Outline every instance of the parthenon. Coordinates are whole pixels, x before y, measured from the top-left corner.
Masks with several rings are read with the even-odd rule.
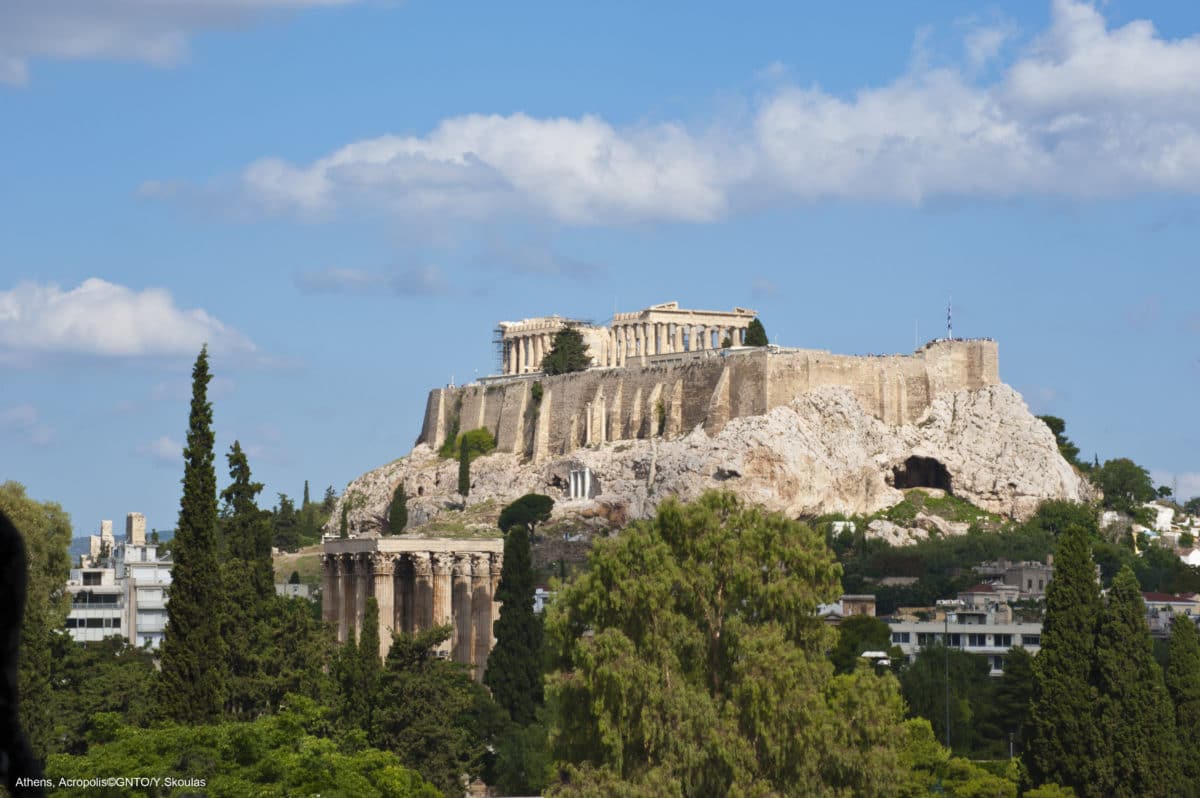
[[[439,649],[441,654],[473,667],[475,679],[481,679],[493,643],[493,622],[498,618],[500,605],[494,598],[502,570],[503,540],[499,538],[469,539],[427,538],[359,538],[325,540],[322,562],[323,619],[336,626],[338,642],[359,638],[368,597],[375,596],[379,609],[380,657],[385,657],[394,633],[413,633],[436,626],[451,624],[455,628],[451,638]]]
[[[586,324],[557,316],[542,317],[513,322],[501,322],[498,326],[502,348],[502,375],[515,375],[538,372],[543,357],[549,352],[557,332],[567,326],[574,326],[581,333],[590,353],[593,366],[622,368],[630,359],[743,345],[747,326],[757,315],[755,310],[737,307],[730,311],[716,311],[681,309],[673,300],[638,311],[615,313],[609,327]]]

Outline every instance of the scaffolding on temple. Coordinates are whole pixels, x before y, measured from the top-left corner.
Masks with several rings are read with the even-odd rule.
[[[493,329],[493,346],[496,366],[494,374],[504,374],[504,360],[505,352],[504,331],[502,327],[498,325]]]

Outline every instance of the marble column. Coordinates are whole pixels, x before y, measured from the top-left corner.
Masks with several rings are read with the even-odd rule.
[[[452,575],[453,581],[452,613],[455,631],[452,656],[454,661],[468,664],[472,662],[472,646],[474,626],[471,613],[472,607],[473,572],[471,555],[467,554],[456,554],[454,560]]]
[[[490,565],[490,594],[492,598],[491,605],[491,623],[487,642],[489,653],[495,642],[494,630],[495,623],[499,618],[502,603],[495,600],[496,595],[501,577],[503,565],[503,555],[499,553],[493,553]]]
[[[322,618],[324,622],[333,624],[337,622],[338,612],[338,580],[336,555],[328,554],[321,554],[322,572]]]
[[[475,679],[481,682],[489,653],[492,634],[491,621],[491,605],[492,601],[489,558],[486,554],[472,554],[471,600],[471,611],[469,623],[472,627],[472,640],[471,661],[475,667]]]
[[[542,334],[536,334],[532,340],[533,347],[532,366],[531,371],[535,372],[541,370],[541,363],[544,356],[543,345],[543,338]]]
[[[683,326],[677,322],[673,324],[673,351],[677,353],[684,351],[683,344]]]
[[[451,576],[452,558],[450,554],[441,552],[431,554],[432,565],[433,585],[432,598],[433,626],[452,625],[452,585]],[[452,644],[452,639],[444,642],[438,646],[438,651],[448,655]]]
[[[395,631],[395,616],[394,591],[395,564],[391,555],[377,552],[372,555],[371,564],[373,579],[373,593],[378,605],[378,633],[381,659],[385,658],[392,642],[392,636]]]
[[[432,627],[433,623],[433,583],[431,557],[428,552],[414,552],[412,556],[414,571],[413,632],[423,631]]]
[[[338,595],[339,599],[338,626],[337,638],[339,642],[347,642],[350,638],[352,621],[354,613],[354,567],[352,555],[342,554],[337,556],[338,560],[339,582]]]
[[[354,628],[356,641],[361,634],[366,605],[366,601],[368,597],[371,579],[370,574],[370,554],[363,554],[357,555],[355,565],[355,605]]]

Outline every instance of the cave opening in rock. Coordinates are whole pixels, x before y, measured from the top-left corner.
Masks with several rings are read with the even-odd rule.
[[[892,482],[894,487],[901,490],[913,488],[935,488],[943,490],[948,494],[952,493],[951,477],[945,466],[937,459],[913,455],[900,464],[892,467]]]

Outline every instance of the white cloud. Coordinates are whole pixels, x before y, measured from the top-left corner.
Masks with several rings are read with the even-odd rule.
[[[243,25],[267,13],[292,11],[309,7],[346,5],[358,0],[4,0],[0,5],[0,82],[19,86],[29,82],[29,59],[95,59],[133,61],[164,67],[179,63],[188,56],[188,37],[200,31],[231,28]]]
[[[127,357],[177,355],[193,356],[206,341],[214,351],[254,352],[255,347],[245,336],[199,309],[180,309],[166,290],[151,288],[140,292],[96,278],[90,278],[75,288],[63,291],[58,285],[21,282],[9,291],[0,291],[0,361],[29,361],[45,355],[74,354],[107,357]]]
[[[1003,26],[969,29],[964,38],[965,66],[929,66],[938,60],[917,51],[907,72],[888,82],[839,97],[813,85],[783,85],[765,94],[744,125],[720,119],[699,130],[675,122],[619,129],[599,117],[537,118],[523,114],[454,116],[423,136],[385,136],[353,142],[308,164],[267,157],[249,164],[237,178],[238,192],[260,211],[317,220],[367,208],[408,219],[473,221],[518,215],[577,225],[673,221],[708,222],[763,205],[825,200],[876,201],[918,205],[932,198],[1000,199],[1028,195],[1089,199],[1156,191],[1200,193],[1200,36],[1168,41],[1146,21],[1109,29],[1099,11],[1085,2],[1054,0],[1050,27],[1022,48],[1005,46],[1010,31]],[[975,76],[980,65],[1012,50],[1016,54],[985,83]],[[146,184],[149,195],[179,195],[180,185],[167,181]]]
[[[138,445],[136,449],[137,453],[148,457],[161,465],[170,465],[182,463],[183,457],[183,444],[171,439],[169,436],[163,435],[152,441]]]
[[[28,403],[24,403],[0,409],[0,433],[14,434],[37,446],[44,446],[54,441],[56,431],[48,425],[40,423],[40,414],[36,407]]]

